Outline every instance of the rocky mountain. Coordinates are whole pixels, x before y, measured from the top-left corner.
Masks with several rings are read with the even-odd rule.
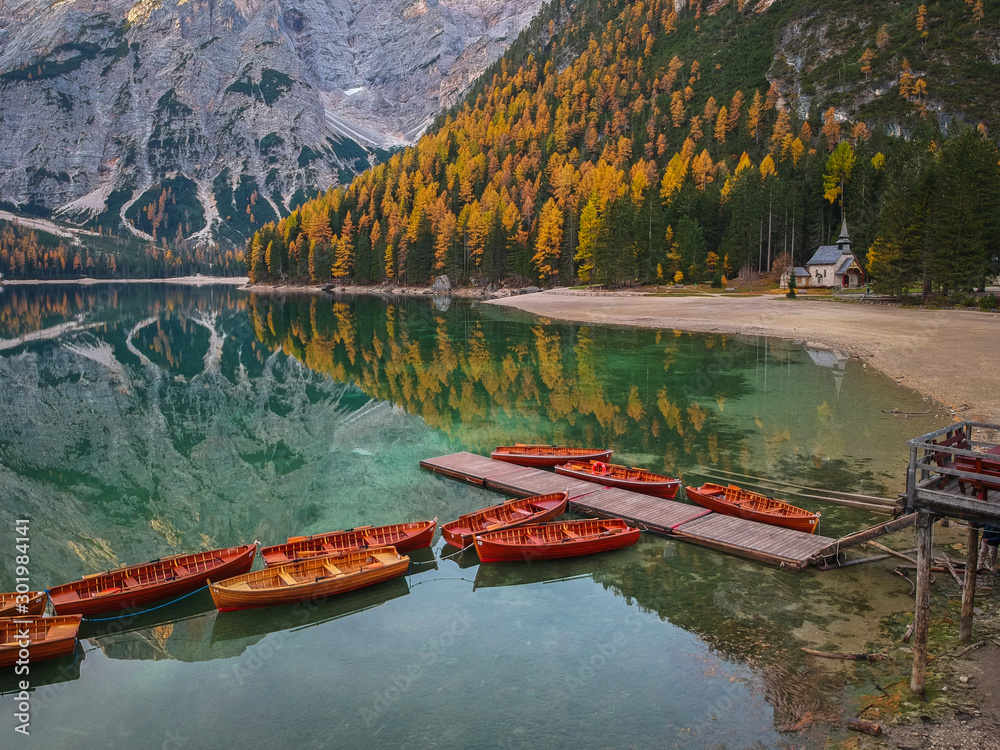
[[[456,102],[481,71],[501,54],[536,13],[541,0],[159,0],[0,0],[0,208],[113,230],[125,226],[138,237],[223,239],[239,244],[258,227],[288,212],[288,207],[383,160],[391,149],[414,142],[439,110]]]

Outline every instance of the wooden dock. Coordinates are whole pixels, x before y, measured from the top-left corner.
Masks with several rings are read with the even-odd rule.
[[[837,540],[775,526],[718,514],[696,505],[672,501],[574,479],[543,470],[523,467],[467,452],[462,452],[420,461],[421,467],[436,473],[488,489],[523,497],[560,491],[568,491],[571,510],[600,517],[622,518],[643,529],[747,558],[794,570],[802,570],[817,559],[820,553],[836,545]]]

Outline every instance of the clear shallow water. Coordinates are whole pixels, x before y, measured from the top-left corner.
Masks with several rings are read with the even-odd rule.
[[[41,585],[169,553],[348,527],[438,516],[443,520],[496,501],[496,495],[421,472],[418,459],[464,449],[482,452],[513,440],[610,445],[620,460],[680,474],[690,483],[747,473],[818,487],[890,496],[902,488],[906,438],[944,423],[933,413],[900,421],[881,410],[923,411],[934,408],[889,380],[833,354],[775,341],[555,324],[483,306],[404,300],[256,297],[228,288],[134,288],[6,288],[0,301],[0,529],[27,515],[32,519],[32,574]],[[439,560],[441,549],[420,551],[408,578],[310,607],[216,614],[205,591],[171,607],[120,623],[88,624],[79,658],[33,668],[32,747],[386,747],[682,747],[823,744],[826,726],[803,735],[778,732],[805,714],[835,717],[843,680],[805,669],[799,645],[864,642],[882,611],[907,607],[906,587],[888,583],[873,569],[794,574],[649,536],[633,549],[594,557],[524,566],[479,566],[468,556]],[[825,505],[822,532],[835,537],[878,519],[849,509]],[[12,588],[11,568],[0,548],[0,589]],[[0,711],[0,737],[13,729],[11,711]],[[0,675],[0,691],[14,686],[10,675]]]

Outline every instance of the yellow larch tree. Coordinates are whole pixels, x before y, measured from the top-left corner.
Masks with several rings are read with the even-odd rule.
[[[691,168],[694,181],[696,188],[700,191],[704,191],[708,184],[712,182],[714,178],[712,174],[714,164],[711,157],[706,149],[699,155],[693,159]]]
[[[714,132],[714,136],[718,143],[722,144],[725,143],[727,130],[728,112],[726,106],[722,106],[719,111],[716,121]]]
[[[542,279],[551,280],[558,272],[558,263],[562,248],[564,215],[554,198],[550,198],[542,208],[539,220],[538,234],[535,246],[535,253],[531,260]]]
[[[760,126],[763,107],[763,100],[760,94],[759,90],[755,91],[753,100],[747,114],[746,123],[746,129],[751,138],[756,138]]]
[[[666,168],[662,179],[660,193],[664,205],[670,205],[673,199],[680,190],[682,186],[687,173],[688,165],[679,153],[675,153],[671,158]]]

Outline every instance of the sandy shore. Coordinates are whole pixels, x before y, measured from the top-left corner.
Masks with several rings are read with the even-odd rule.
[[[511,307],[545,317],[577,322],[779,337],[848,352],[906,385],[949,406],[966,419],[1000,422],[1000,315],[960,310],[925,310],[801,299],[790,300],[780,296],[743,297],[704,296],[657,297],[625,293],[620,295],[557,290],[493,300],[488,303]]]

